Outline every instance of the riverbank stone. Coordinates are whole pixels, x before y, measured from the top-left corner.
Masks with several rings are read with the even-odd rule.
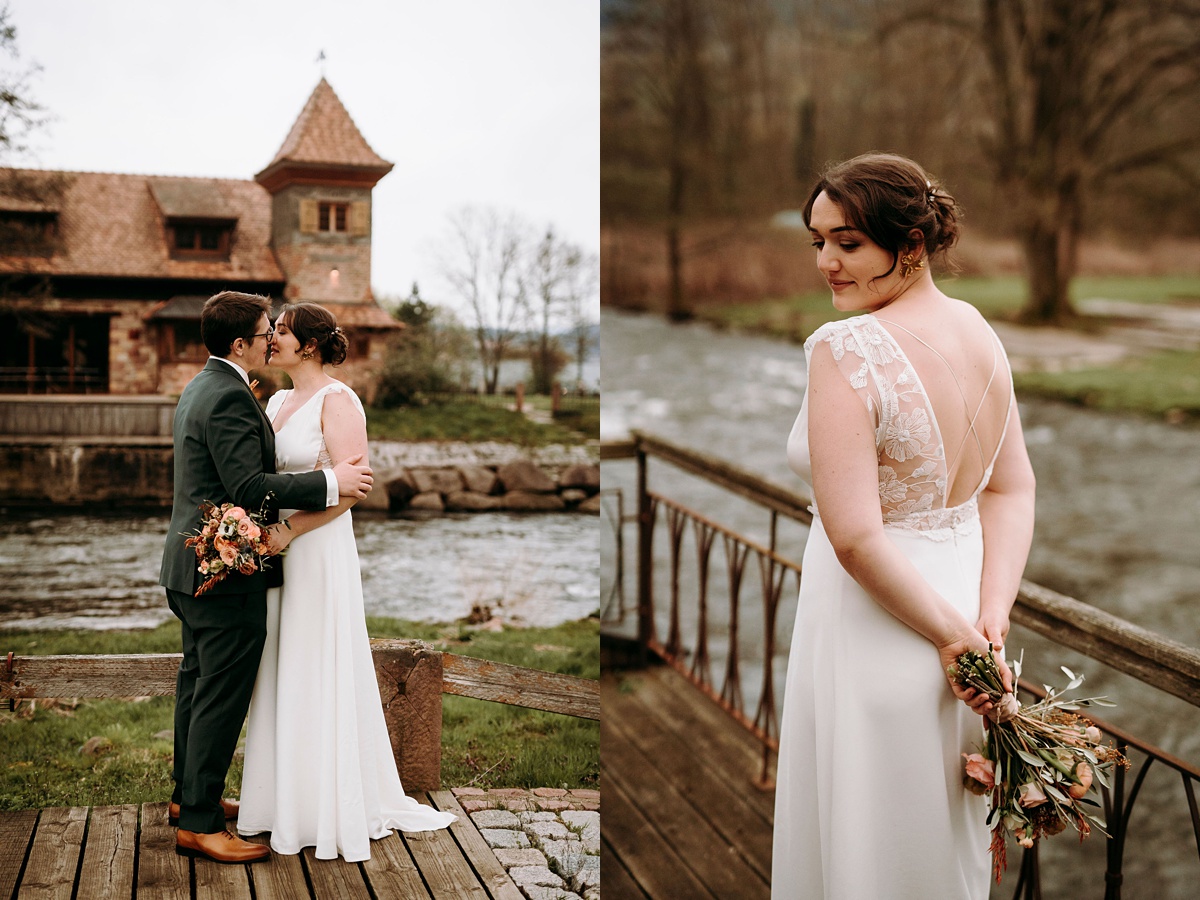
[[[566,508],[565,502],[555,494],[533,493],[521,490],[512,490],[502,496],[504,509],[514,511],[560,511]]]
[[[419,493],[437,493],[443,495],[461,491],[464,485],[458,470],[453,468],[421,468],[410,471],[413,481]]]
[[[408,505],[410,501],[418,492],[407,470],[403,468],[391,468],[384,471],[378,480],[385,486],[384,493],[392,508],[401,508]],[[377,493],[373,489],[372,494]]]
[[[522,458],[504,464],[498,467],[496,474],[507,493],[520,492],[539,494],[554,494],[557,489],[556,483],[540,468],[530,460]]]
[[[445,509],[455,511],[481,511],[505,509],[504,496],[494,496],[467,490],[469,491],[456,491],[446,495],[445,500]]]
[[[446,508],[440,493],[434,492],[419,493],[412,497],[409,503],[409,507],[413,509],[441,512]]]
[[[483,466],[475,465],[458,465],[457,469],[467,490],[471,492],[487,495],[491,495],[496,491],[499,481],[495,472]]]
[[[559,475],[559,486],[563,488],[573,488],[582,489],[591,494],[600,491],[600,469],[599,465],[581,464],[570,465]]]

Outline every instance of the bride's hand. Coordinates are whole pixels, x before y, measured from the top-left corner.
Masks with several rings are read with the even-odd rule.
[[[266,530],[269,539],[268,543],[270,555],[278,555],[287,547],[294,535],[293,530],[286,524],[282,522],[269,526]]]
[[[937,646],[943,671],[956,697],[968,705],[973,711],[982,716],[986,716],[996,706],[986,694],[971,688],[964,688],[953,681],[947,670],[952,665],[956,663],[959,656],[970,649],[983,653],[988,651],[988,639],[981,633],[972,627],[968,632],[954,636],[944,643]],[[996,660],[1005,688],[1012,691],[1012,679],[1011,672],[1003,659],[997,654]]]

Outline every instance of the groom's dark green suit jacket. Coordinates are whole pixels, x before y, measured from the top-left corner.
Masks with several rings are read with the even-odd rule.
[[[184,543],[201,526],[201,504],[207,500],[219,505],[230,501],[253,513],[258,511],[268,494],[274,494],[269,508],[324,509],[328,481],[323,471],[293,475],[276,475],[274,430],[250,389],[230,364],[211,358],[201,372],[187,385],[181,395],[174,417],[174,490],[172,515],[161,567],[160,585],[192,596],[201,582],[195,550]],[[209,591],[215,594],[247,593],[265,590],[268,577],[261,571],[249,576],[233,572]]]

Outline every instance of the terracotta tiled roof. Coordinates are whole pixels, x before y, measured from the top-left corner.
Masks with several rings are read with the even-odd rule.
[[[135,278],[183,278],[281,282],[286,281],[271,248],[271,196],[254,181],[103,173],[8,170],[9,178],[0,179],[0,191],[15,178],[27,184],[47,186],[47,196],[42,205],[58,212],[57,252],[48,257],[0,255],[0,272]],[[213,216],[237,220],[229,260],[178,260],[169,258],[166,215]],[[29,198],[0,194],[0,209],[28,209]]]
[[[320,304],[328,309],[335,317],[339,326],[348,328],[389,329],[399,329],[405,326],[395,319],[384,310],[373,302],[358,304],[348,304],[324,303]]]
[[[373,168],[391,169],[392,164],[375,153],[364,138],[328,82],[322,78],[307,102],[275,157],[265,171],[283,163],[329,164]]]

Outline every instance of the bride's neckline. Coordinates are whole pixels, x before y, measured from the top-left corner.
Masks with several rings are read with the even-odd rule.
[[[317,389],[314,393],[297,406],[288,415],[282,422],[272,421],[273,431],[278,435],[295,417],[295,416],[317,397],[333,385],[338,384],[337,380],[331,380]],[[281,393],[295,395],[295,389],[289,389]],[[283,405],[287,402],[286,398],[280,405],[280,411],[282,411]]]

